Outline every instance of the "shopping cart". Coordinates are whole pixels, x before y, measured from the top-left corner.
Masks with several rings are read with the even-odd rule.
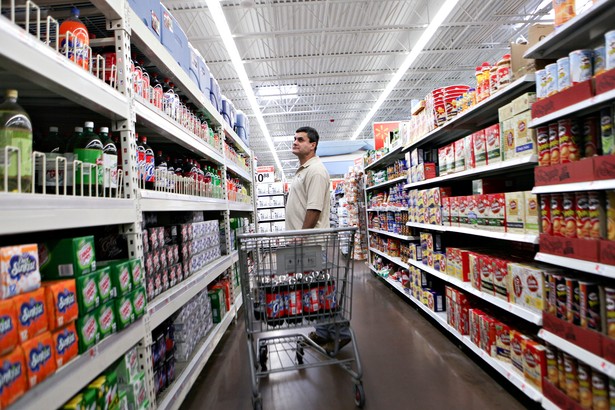
[[[253,404],[254,409],[262,409],[262,399],[259,390],[259,380],[273,373],[330,365],[339,365],[350,374],[354,385],[355,404],[362,408],[365,400],[362,382],[362,369],[354,332],[350,329],[351,340],[349,352],[345,352],[338,357],[340,327],[349,324],[351,318],[353,273],[352,252],[356,227],[321,230],[302,230],[271,233],[239,235],[240,268],[252,382]],[[315,325],[328,325],[336,335],[334,346],[328,351],[297,330],[303,328],[311,328]]]

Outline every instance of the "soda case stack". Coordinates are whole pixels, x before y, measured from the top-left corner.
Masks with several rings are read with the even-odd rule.
[[[83,353],[111,334],[123,329],[145,313],[146,300],[143,285],[143,270],[139,259],[97,262],[93,236],[86,236],[49,241],[39,247],[42,277],[45,281],[52,280],[48,283],[44,282],[45,288],[52,289],[58,279],[64,282],[67,278],[74,283],[75,296],[73,300],[78,307],[78,317],[75,323],[78,340],[78,352]],[[60,295],[54,297],[59,300]]]
[[[175,326],[172,321],[167,321],[153,331],[152,335],[153,341],[151,348],[154,373],[154,383],[157,397],[169,386],[174,382],[175,378]]]
[[[212,329],[213,325],[212,306],[210,297],[205,289],[197,295],[181,309],[173,321],[174,331],[174,359],[179,362],[187,362],[194,350],[203,337]]]
[[[144,410],[149,408],[145,379],[145,373],[139,369],[137,348],[133,347],[129,350],[117,361],[91,382],[79,393],[62,406],[61,410],[97,409],[106,410]]]

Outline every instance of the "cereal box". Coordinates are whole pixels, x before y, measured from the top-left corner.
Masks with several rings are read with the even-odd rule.
[[[529,92],[524,94],[512,101],[513,111],[513,116],[524,112],[530,110],[532,105],[536,100],[536,94],[532,92]]]
[[[49,325],[49,330],[54,330],[63,326],[77,319],[79,312],[76,284],[74,279],[61,280],[48,282],[44,283],[46,305]]]
[[[495,325],[496,341],[496,358],[505,362],[510,363],[511,338],[510,336],[511,330],[509,326],[499,321],[497,321]]]
[[[523,301],[522,305],[539,313],[543,311],[545,307],[546,293],[544,274],[541,268],[530,266],[525,266],[524,273]]]
[[[450,202],[451,198],[449,197],[443,197],[442,199],[441,214],[442,221],[442,225],[446,226],[450,226],[451,224],[451,217]]]
[[[99,276],[98,272],[95,272],[76,278],[77,298],[80,314],[93,311],[100,305],[100,300],[98,282]]]
[[[20,345],[6,355],[0,357],[0,380],[2,380],[2,388],[0,391],[0,407],[6,408],[24,394],[28,389],[27,371],[24,353]]]
[[[501,128],[501,141],[502,157],[504,161],[510,160],[515,157],[515,123],[513,119],[507,119],[500,124]]]
[[[74,323],[70,323],[65,327],[58,329],[51,334],[54,342],[54,354],[56,362],[56,365],[58,369],[66,364],[79,354],[79,352],[77,331]]]
[[[101,303],[106,302],[117,296],[117,291],[112,279],[110,271],[110,267],[104,267],[96,271],[98,275],[97,282],[98,291]]]
[[[475,162],[476,167],[484,166],[487,165],[487,149],[485,136],[484,129],[474,133],[472,141],[473,142],[473,146]]]
[[[21,343],[48,330],[48,317],[46,312],[45,297],[45,292],[43,288],[38,290],[14,297],[15,306],[18,318],[18,329]]]
[[[535,387],[542,392],[542,383],[543,377],[547,374],[546,369],[545,347],[536,342],[528,339],[525,344],[523,359],[523,371],[525,379],[531,383]]]
[[[524,372],[524,358],[523,358],[526,347],[526,344],[529,338],[516,330],[511,330],[511,343],[510,358],[513,365],[513,369],[517,371],[521,374],[525,373]]]
[[[440,176],[444,176],[448,174],[449,173],[448,169],[447,156],[447,147],[443,147],[438,149],[438,158],[439,174]]]
[[[494,284],[494,274],[493,257],[485,255],[481,255],[479,259],[480,278],[481,284],[481,291],[490,295],[495,295]]]
[[[472,196],[468,196],[468,206],[467,210],[468,218],[468,227],[476,228],[478,223],[478,198],[477,194]]]
[[[96,312],[92,312],[84,314],[78,318],[75,324],[78,336],[79,353],[83,353],[99,342],[101,337],[97,319]]]
[[[506,209],[506,231],[514,233],[525,233],[525,203],[524,192],[511,192],[509,193],[505,193]]]
[[[456,144],[452,143],[447,146],[446,147],[446,161],[448,169],[448,174],[452,173],[457,172],[455,165],[456,156],[455,151],[455,145]]]
[[[18,325],[17,314],[13,300],[9,299],[10,300],[0,300],[0,354],[5,354],[14,348],[19,342]]]
[[[508,269],[508,261],[504,259],[493,257],[492,259],[494,288],[495,296],[505,301],[509,301]]]
[[[132,296],[129,294],[117,298],[114,302],[115,303],[116,317],[117,322],[119,331],[129,326],[135,320],[135,316],[132,301]]]
[[[540,220],[538,201],[537,195],[532,193],[531,191],[524,191],[524,211],[525,229],[526,233],[533,233],[537,234],[539,230],[539,218]]]
[[[463,196],[459,197],[456,198],[458,198],[459,206],[459,226],[462,227],[467,227],[469,224],[469,217],[468,213],[469,209],[469,199],[471,199],[467,196]]]
[[[423,289],[423,302],[427,307],[429,309],[435,312],[442,312],[445,310],[444,299],[442,293],[431,289]]]
[[[121,295],[128,293],[132,290],[131,267],[131,262],[127,260],[115,260],[113,261],[105,261],[97,263],[98,268],[104,268],[108,267],[110,270],[110,274],[112,286],[116,289],[117,293]]]
[[[470,261],[469,257],[471,253],[470,251],[462,249],[458,250],[458,260],[456,272],[456,277],[464,282],[470,282]]]
[[[40,271],[44,279],[48,279],[72,277],[80,277],[96,270],[94,236],[87,236],[78,238],[64,239],[55,241],[51,241],[39,246],[39,251]]]
[[[40,335],[25,342],[22,345],[24,352],[26,363],[29,387],[32,388],[43,381],[49,376],[54,373],[57,367],[54,352],[54,342],[50,332],[45,332]]]
[[[519,114],[514,117],[515,125],[515,156],[520,157],[530,155],[534,155],[537,153],[536,140],[536,130],[528,127],[531,120],[531,111],[526,111],[526,112]]]
[[[480,347],[480,319],[484,313],[478,309],[469,309],[469,316],[470,338],[475,345]]]
[[[488,221],[488,225],[490,230],[501,231],[505,231],[506,207],[505,194],[501,193],[497,194],[488,194],[489,212]]]
[[[0,288],[0,299],[6,299],[16,295],[38,289],[40,285],[41,277],[39,270],[38,248],[36,244],[29,244],[27,245],[9,246],[0,248],[0,277],[2,281]]]
[[[484,132],[487,149],[487,164],[493,164],[502,161],[502,154],[501,143],[500,128],[499,124],[495,124],[483,130]]]

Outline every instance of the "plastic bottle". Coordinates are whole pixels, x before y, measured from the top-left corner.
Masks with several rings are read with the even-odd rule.
[[[481,94],[482,86],[482,80],[483,76],[482,72],[482,68],[481,66],[477,66],[475,70],[476,84],[476,89],[477,101],[480,101],[482,96]]]
[[[51,126],[47,135],[40,143],[36,150],[45,153],[62,153],[64,150],[64,145],[61,137],[59,134],[59,128],[55,126]]]
[[[174,163],[175,162],[171,161],[170,155],[166,157],[167,167],[167,186],[169,190],[174,191],[175,189],[175,172]]]
[[[68,56],[69,59],[75,62],[84,69],[89,70],[89,61],[90,57],[89,44],[89,37],[88,30],[79,18],[80,13],[78,8],[73,7],[71,11],[71,17],[64,21],[59,27],[60,49],[61,53]],[[67,39],[67,34],[70,30],[71,35]]]
[[[491,67],[489,63],[487,62],[483,62],[482,67],[482,79],[483,83],[482,88],[482,99],[487,99],[490,95],[490,71]]]
[[[76,178],[77,192],[89,193],[87,195],[93,195],[96,189],[96,185],[102,184],[103,178],[103,145],[101,139],[94,131],[94,123],[89,121],[84,124],[84,130],[80,137],[75,141],[74,152],[76,159],[84,163],[77,170]],[[83,191],[81,191],[81,180],[83,174]],[[88,164],[97,165],[98,169],[86,165]]]
[[[165,190],[168,186],[168,166],[167,160],[163,155],[162,150],[158,150],[155,159],[155,183],[154,185],[156,190]]]
[[[0,191],[19,192],[19,186],[18,175],[21,174],[21,192],[30,192],[32,187],[32,152],[33,138],[31,120],[26,112],[17,102],[18,94],[17,90],[10,89],[5,92],[6,99],[0,106]],[[9,158],[5,158],[5,146],[19,148],[19,159],[17,154],[9,154]],[[8,175],[8,186],[4,186],[5,171]],[[21,170],[18,169],[18,162],[21,162]],[[5,160],[9,168],[5,170]]]
[[[113,190],[118,188],[118,153],[116,145],[109,136],[109,131],[107,127],[100,127],[100,136],[103,147],[103,185],[109,197],[112,194]]]
[[[144,135],[140,139],[140,145],[143,150],[143,176],[147,189],[154,189],[155,177],[154,173],[155,167],[155,163],[154,152],[152,148],[147,144],[147,139]]]
[[[45,174],[43,174],[43,166],[42,159],[36,158],[36,176],[37,192],[43,192],[42,188],[44,183],[48,188],[55,188],[57,179],[60,190],[64,182],[64,162],[59,162],[56,171],[56,159],[64,150],[65,146],[59,133],[59,129],[55,126],[51,126],[47,135],[40,142],[36,150],[46,154],[45,167]]]

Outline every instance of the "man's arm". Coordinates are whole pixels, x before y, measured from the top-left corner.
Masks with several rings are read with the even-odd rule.
[[[321,213],[321,211],[312,209],[308,209],[306,212],[305,218],[303,224],[302,229],[311,229],[315,227],[317,223]]]

